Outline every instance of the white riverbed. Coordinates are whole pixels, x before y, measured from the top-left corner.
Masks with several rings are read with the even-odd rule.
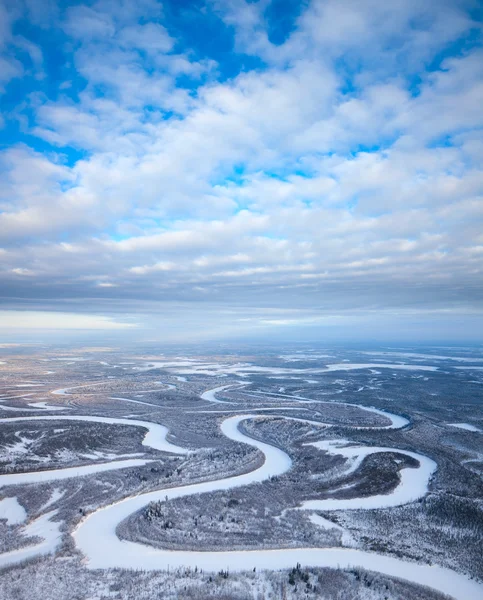
[[[472,432],[481,432],[481,430],[475,426],[467,423],[454,423],[452,424],[447,424],[452,427],[453,427]]]

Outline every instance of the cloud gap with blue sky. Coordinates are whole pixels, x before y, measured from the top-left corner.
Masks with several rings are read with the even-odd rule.
[[[0,0],[0,93],[2,97],[0,163],[0,332],[7,337],[26,330],[117,330],[124,335],[186,341],[254,335],[272,338],[405,337],[478,340],[482,334],[483,184],[483,96],[482,3],[475,0],[361,0],[165,0],[94,0]]]

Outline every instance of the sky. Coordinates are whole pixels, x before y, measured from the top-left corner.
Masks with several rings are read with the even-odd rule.
[[[297,340],[380,339],[483,341],[483,2],[476,0],[139,0],[0,0],[0,339],[56,334],[66,338],[87,332],[137,339],[196,341],[250,337]]]

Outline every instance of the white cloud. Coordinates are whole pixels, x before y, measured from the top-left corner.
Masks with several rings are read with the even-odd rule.
[[[32,270],[25,268],[14,268],[10,271],[15,274],[17,275],[24,276],[29,276],[34,275],[34,272]]]
[[[137,324],[118,321],[113,318],[99,315],[85,315],[77,313],[32,311],[0,310],[0,329],[7,332],[15,330],[113,330],[130,329],[136,327]]]
[[[277,46],[269,41],[266,2],[213,2],[216,11],[236,34],[236,49],[259,57],[260,65],[223,81],[213,60],[185,47],[159,11],[159,2],[101,1],[69,8],[61,20],[73,46],[70,78],[79,95],[61,83],[58,97],[50,100],[38,94],[25,102],[34,122],[28,132],[53,146],[44,154],[16,144],[1,153],[3,187],[0,196],[1,274],[7,297],[34,296],[29,280],[46,297],[106,298],[134,302],[181,299],[243,306],[304,307],[391,306],[479,306],[482,265],[483,146],[479,129],[483,128],[483,74],[481,49],[471,47],[436,65],[436,56],[474,27],[465,2],[446,1],[440,5],[401,0],[386,4],[373,0],[313,0],[294,22],[294,29],[285,42]],[[42,55],[26,39],[16,41],[40,68]],[[6,80],[20,74],[8,59],[4,69]],[[11,23],[16,17],[9,14],[7,42],[12,44]],[[70,150],[81,152],[81,159],[70,159]]]
[[[143,275],[156,272],[162,272],[171,271],[177,267],[174,263],[166,262],[158,262],[153,265],[149,266],[139,266],[131,267],[128,271],[137,275]]]

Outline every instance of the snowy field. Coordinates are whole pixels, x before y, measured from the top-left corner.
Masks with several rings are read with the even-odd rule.
[[[462,383],[472,390],[473,368],[448,369],[446,361],[465,362],[465,357],[426,353],[381,350],[353,353],[315,351],[275,354],[272,358],[243,355],[227,358],[180,356],[159,357],[108,355],[91,359],[89,355],[14,357],[3,361],[4,384],[0,390],[0,408],[8,414],[1,421],[0,524],[5,534],[0,565],[22,569],[26,559],[45,560],[49,569],[62,569],[62,561],[70,556],[101,577],[112,569],[167,572],[171,569],[240,573],[247,571],[320,568],[376,571],[381,577],[398,578],[462,600],[483,598],[479,566],[473,562],[480,534],[473,525],[483,493],[477,474],[481,453],[471,435],[483,430],[465,420],[481,418],[480,407],[461,415],[443,400],[448,388],[461,395]],[[451,525],[450,510],[440,505],[441,545],[434,548],[436,558],[415,555],[416,544],[386,546],[375,527],[372,538],[358,534],[357,523],[365,515],[392,515],[396,532],[400,512],[417,508],[423,520],[426,501],[431,508],[441,492],[452,490],[455,497],[459,486],[466,487],[465,508]],[[204,496],[226,498],[230,508],[223,545],[215,550],[197,550],[190,531],[177,522],[177,548],[163,547],[162,539],[150,546],[149,535],[137,540],[135,527],[127,540],[123,532],[138,521],[149,534],[149,524],[143,521],[149,507],[156,507],[154,519],[165,519],[165,529],[173,526],[166,516],[181,501],[195,504]],[[285,548],[281,537],[278,548],[230,550],[231,523],[268,518],[274,513],[278,524],[328,532],[332,547],[310,546],[311,535],[300,547]],[[264,510],[252,512],[235,508],[251,496],[256,489]],[[402,362],[362,362],[363,353]],[[441,426],[421,418],[425,410],[433,421],[443,409]],[[466,554],[455,561],[454,555],[466,538]],[[57,361],[57,371],[45,371],[45,361]],[[303,476],[302,461],[308,461],[304,485],[294,483]],[[281,490],[277,497],[264,492],[275,486]],[[277,516],[272,506],[282,506],[284,496],[287,504]],[[432,400],[426,405],[417,403],[422,396]],[[50,466],[53,455],[62,466]],[[14,394],[20,388],[30,389],[26,394]],[[213,378],[220,377],[222,385],[213,385]],[[474,355],[468,362],[483,361]],[[185,539],[188,549],[179,549]]]

